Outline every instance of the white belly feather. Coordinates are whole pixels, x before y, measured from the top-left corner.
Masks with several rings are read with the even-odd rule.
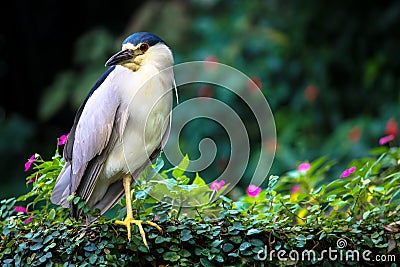
[[[132,81],[125,84],[119,84],[118,90],[120,95],[124,96],[123,105],[128,109],[129,115],[124,131],[122,139],[119,139],[106,161],[102,171],[99,176],[100,180],[109,185],[119,178],[116,174],[121,173],[132,173],[146,162],[152,153],[159,145],[169,122],[169,117],[172,105],[172,97],[171,88],[173,84],[173,76],[172,72],[163,72],[155,77],[147,81],[139,80],[137,74],[141,71],[141,77],[151,78],[157,70],[150,67],[141,69],[136,73],[122,67],[117,67],[119,72],[119,80],[128,81]],[[126,79],[121,79],[121,75],[127,75]],[[109,178],[114,176],[114,180]]]

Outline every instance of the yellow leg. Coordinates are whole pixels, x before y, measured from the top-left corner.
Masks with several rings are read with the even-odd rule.
[[[123,177],[123,184],[125,192],[126,200],[127,215],[125,220],[123,221],[116,220],[115,223],[117,224],[126,226],[127,230],[128,239],[130,242],[131,238],[131,224],[135,224],[138,226],[139,230],[141,236],[145,246],[148,248],[148,245],[142,223],[145,223],[150,225],[156,228],[161,232],[162,232],[162,228],[155,223],[153,222],[148,221],[144,222],[141,220],[136,220],[133,218],[132,207],[131,194],[130,187],[131,189],[132,176],[128,174]]]

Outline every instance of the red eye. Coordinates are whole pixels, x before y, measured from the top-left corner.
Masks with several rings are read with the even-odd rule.
[[[149,47],[150,46],[146,43],[142,43],[140,46],[141,53],[142,51],[143,53],[147,51]]]

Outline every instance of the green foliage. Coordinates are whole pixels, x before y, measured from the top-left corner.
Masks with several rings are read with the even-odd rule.
[[[258,81],[274,113],[279,141],[277,155],[272,168],[272,173],[279,174],[294,168],[298,160],[313,160],[323,155],[336,159],[341,168],[353,158],[361,157],[377,144],[378,138],[385,134],[385,125],[390,117],[400,122],[399,70],[398,65],[400,40],[397,35],[400,18],[400,1],[383,2],[367,1],[360,6],[350,1],[309,1],[305,3],[272,1],[233,1],[216,0],[204,1],[141,2],[141,9],[132,10],[133,22],[122,21],[121,13],[109,14],[110,21],[117,22],[108,29],[95,26],[80,36],[74,44],[60,41],[55,46],[64,54],[70,55],[68,47],[72,47],[72,65],[52,78],[41,70],[30,69],[32,86],[39,80],[53,81],[51,85],[45,88],[26,86],[26,90],[39,94],[40,104],[36,106],[36,101],[26,101],[26,118],[0,109],[0,144],[2,183],[1,194],[8,195],[23,193],[18,182],[24,171],[17,169],[36,147],[42,147],[44,155],[52,152],[52,138],[46,138],[54,133],[55,128],[65,131],[71,127],[73,115],[97,79],[105,71],[104,62],[120,48],[120,41],[129,33],[140,30],[152,31],[165,39],[172,49],[177,63],[211,57],[220,62],[232,66]],[[192,122],[196,131],[182,131],[181,149],[192,158],[197,158],[199,152],[197,145],[202,138],[212,136],[218,146],[218,158],[202,176],[207,180],[221,171],[219,167],[229,155],[230,146],[222,128],[217,127],[206,120],[197,120]],[[220,88],[211,86],[207,93],[234,108],[245,123],[254,146],[259,146],[255,122],[243,103]],[[180,89],[181,103],[186,99],[202,95],[201,85]],[[36,55],[41,58],[54,57],[54,53]],[[243,90],[251,93],[252,87],[243,86]],[[124,32],[115,26],[126,24]],[[252,176],[251,170],[246,173],[245,180]],[[251,153],[252,166],[257,155]],[[66,113],[70,114],[70,120],[63,120]],[[35,67],[35,61],[26,63]],[[48,129],[44,122],[52,124]]]
[[[270,175],[267,187],[256,196],[244,195],[237,199],[221,195],[226,187],[218,191],[210,189],[198,174],[192,179],[186,175],[188,156],[177,167],[161,171],[163,163],[160,157],[152,167],[145,170],[134,187],[136,216],[144,220],[153,221],[163,228],[162,234],[152,227],[145,227],[150,252],[144,245],[136,227],[131,242],[127,242],[126,229],[115,224],[113,219],[103,216],[89,225],[69,218],[68,210],[50,204],[49,198],[55,179],[63,164],[57,150],[55,156],[48,162],[37,156],[33,163],[35,171],[26,178],[31,189],[28,193],[17,198],[3,199],[0,203],[0,261],[3,266],[68,266],[72,264],[80,266],[236,266],[270,266],[318,264],[318,259],[278,261],[277,252],[295,250],[299,252],[312,250],[319,257],[329,248],[338,249],[339,240],[347,245],[341,251],[355,250],[359,253],[368,252],[368,258],[372,259],[377,255],[387,255],[389,264],[400,257],[399,239],[400,201],[400,148],[380,148],[372,151],[370,157],[352,161],[348,167],[353,169],[346,178],[332,177],[332,182],[320,184],[334,164],[323,158],[311,162],[308,170],[294,170],[280,177]],[[339,258],[326,266],[342,266],[349,263]],[[117,208],[118,217],[124,218],[124,199]],[[24,204],[28,211],[16,212],[15,206]],[[86,205],[77,197],[71,196],[70,200],[79,205]],[[359,261],[351,261],[355,265],[363,263]]]
[[[152,176],[150,180],[146,172],[142,176],[140,182],[142,190],[136,192],[136,196],[141,195],[140,199],[145,199],[146,202],[155,203],[158,201],[162,200],[173,207],[171,210],[175,215],[170,214],[170,216],[179,219],[181,214],[191,217],[196,213],[201,216],[200,213],[202,213],[206,216],[211,217],[219,210],[210,207],[210,203],[214,202],[224,192],[228,185],[223,186],[219,191],[212,190],[197,173],[192,182],[190,177],[186,176],[185,172],[189,164],[189,160],[188,156],[185,156],[179,165],[175,167]],[[157,169],[161,169],[160,165],[164,165],[160,157],[154,168]],[[141,192],[147,192],[149,195],[144,196]],[[143,180],[149,181],[144,183]]]
[[[393,32],[399,20],[400,2],[383,5],[372,2],[364,3],[362,8],[350,2],[334,2],[327,4],[320,1],[311,1],[304,3],[291,2],[283,4],[278,1],[238,1],[233,4],[229,1],[211,1],[199,2],[193,1],[183,5],[179,3],[145,3],[140,12],[135,13],[135,21],[141,25],[140,30],[146,29],[162,36],[172,48],[177,63],[193,60],[203,60],[209,57],[242,71],[248,76],[257,80],[274,113],[279,140],[277,156],[272,167],[273,173],[281,173],[294,167],[299,159],[314,160],[324,154],[336,159],[341,167],[353,158],[364,155],[377,144],[379,137],[385,135],[385,123],[392,117],[400,122],[399,72],[396,68],[399,42]],[[92,85],[105,69],[103,65],[106,59],[120,47],[119,38],[105,29],[98,28],[84,34],[75,44],[74,65],[58,76],[42,97],[39,113],[42,119],[54,118],[58,111],[70,102],[75,110],[82,101]],[[222,129],[205,120],[199,120],[191,124],[197,131],[182,131],[180,148],[192,158],[199,157],[197,145],[204,137],[212,136],[218,146],[217,160],[201,176],[214,177],[220,170],[219,164],[228,158],[230,145]],[[207,95],[222,101],[234,109],[246,124],[253,149],[260,149],[256,122],[248,111],[246,105],[233,95],[216,86],[210,86]],[[180,88],[180,96],[182,100],[202,95],[202,84]],[[256,153],[252,153],[250,166],[254,166],[258,158]],[[139,31],[135,24],[127,27],[126,32]],[[244,179],[250,179],[253,170],[248,170]],[[252,87],[243,85],[243,90],[251,93]]]

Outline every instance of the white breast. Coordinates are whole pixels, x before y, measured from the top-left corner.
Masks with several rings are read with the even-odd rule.
[[[144,164],[152,153],[159,145],[167,127],[172,106],[172,97],[173,75],[172,71],[159,73],[155,67],[150,66],[146,66],[135,72],[123,67],[117,66],[115,70],[118,72],[114,81],[116,86],[116,92],[120,95],[122,106],[128,109],[129,117],[122,138],[116,145],[110,154],[100,175],[103,179],[107,179],[109,183],[115,182],[109,178],[120,172],[131,173]]]

